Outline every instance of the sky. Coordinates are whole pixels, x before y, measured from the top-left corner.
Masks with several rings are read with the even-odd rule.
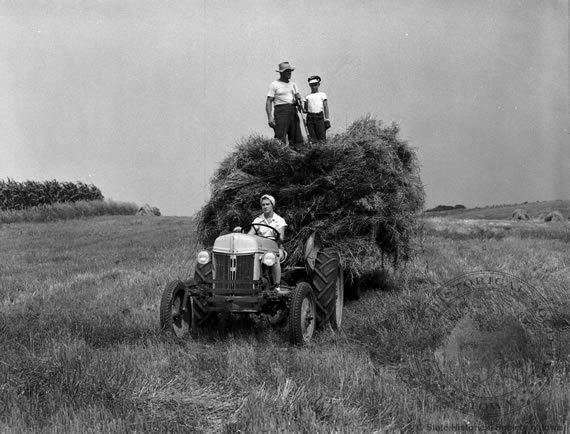
[[[191,216],[209,199],[209,181],[219,162],[235,149],[236,144],[253,133],[271,137],[264,108],[269,83],[277,78],[277,64],[288,60],[295,68],[292,79],[308,94],[307,77],[316,74],[322,77],[321,91],[327,92],[333,132],[343,130],[355,120],[367,114],[384,122],[398,121],[401,137],[417,150],[426,192],[426,209],[441,204],[475,206],[570,198],[570,159],[568,93],[568,0],[286,0],[222,0],[0,0],[0,179],[78,181],[98,186],[107,199],[157,206],[164,215]]]

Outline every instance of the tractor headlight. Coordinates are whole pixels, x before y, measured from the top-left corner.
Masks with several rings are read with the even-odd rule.
[[[262,259],[264,264],[267,266],[273,266],[276,262],[276,256],[275,254],[271,252],[268,252],[264,254],[263,259]]]
[[[202,265],[204,265],[210,262],[210,255],[208,251],[202,250],[204,251],[200,251],[197,255],[197,262]]]

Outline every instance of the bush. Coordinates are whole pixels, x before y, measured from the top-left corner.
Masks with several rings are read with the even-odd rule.
[[[435,207],[427,210],[426,211],[426,212],[430,212],[449,211],[455,209],[455,207],[454,206],[446,205],[439,205]]]

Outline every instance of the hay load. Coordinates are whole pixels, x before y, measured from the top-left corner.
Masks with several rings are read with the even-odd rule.
[[[210,245],[221,232],[230,230],[237,225],[246,226],[260,213],[259,198],[264,193],[276,196],[276,211],[288,222],[286,248],[292,263],[302,259],[304,243],[313,231],[319,232],[324,244],[336,248],[346,271],[354,277],[378,268],[387,254],[396,263],[411,257],[414,251],[413,236],[419,228],[418,217],[424,205],[424,190],[419,174],[419,167],[415,151],[405,142],[398,138],[399,129],[396,124],[385,125],[369,116],[356,121],[343,133],[330,137],[325,143],[298,153],[279,141],[258,136],[250,136],[239,143],[236,150],[222,161],[211,180],[211,196],[198,215],[198,235],[203,244]]]

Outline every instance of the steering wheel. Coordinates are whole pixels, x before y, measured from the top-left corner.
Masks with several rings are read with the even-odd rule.
[[[254,230],[257,236],[261,236],[259,233],[259,228],[260,226],[265,227],[270,229],[274,232],[275,236],[275,241],[278,241],[280,238],[280,233],[278,230],[271,226],[263,223],[252,223],[251,226]]]

